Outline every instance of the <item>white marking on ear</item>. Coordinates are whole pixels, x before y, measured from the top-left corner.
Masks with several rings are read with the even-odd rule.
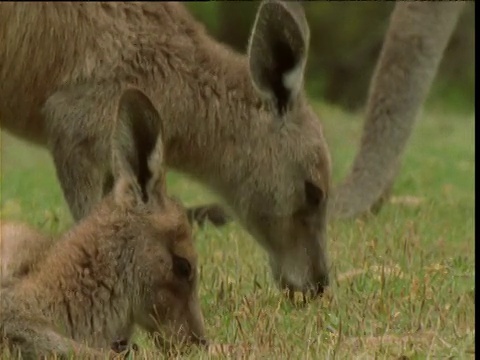
[[[303,82],[304,66],[305,65],[303,62],[299,62],[293,69],[283,74],[283,84],[287,90],[292,94],[290,95],[296,95],[300,90]]]

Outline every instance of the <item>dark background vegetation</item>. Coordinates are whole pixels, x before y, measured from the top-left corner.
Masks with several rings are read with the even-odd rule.
[[[310,95],[348,110],[356,110],[362,107],[365,102],[369,83],[382,43],[394,2],[369,2],[345,1],[339,2],[313,1],[304,4],[311,31],[311,41],[306,83]],[[429,104],[444,106],[456,111],[474,112],[475,36],[474,27],[475,23],[474,2],[472,1],[466,8],[461,17],[447,49],[429,98]],[[187,6],[199,20],[203,22],[211,35],[241,52],[245,53],[249,34],[259,2],[255,1],[220,1],[218,2],[189,2]]]

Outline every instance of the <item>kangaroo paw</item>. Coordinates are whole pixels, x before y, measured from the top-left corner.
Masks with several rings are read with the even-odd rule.
[[[206,220],[210,221],[214,225],[218,227],[222,226],[226,224],[232,220],[231,218],[221,206],[217,204],[210,204],[206,205],[189,208],[187,210],[188,217],[191,224],[195,222],[200,226],[204,225]]]

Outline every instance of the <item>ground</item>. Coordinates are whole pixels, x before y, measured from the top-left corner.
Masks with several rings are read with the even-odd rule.
[[[195,231],[200,263],[200,294],[209,338],[214,342],[228,344],[249,358],[312,359],[336,358],[345,359],[378,359],[474,358],[475,322],[474,192],[474,115],[460,115],[432,109],[421,115],[404,156],[402,170],[395,184],[393,196],[376,217],[361,220],[332,222],[329,226],[329,253],[332,266],[332,284],[323,298],[304,306],[289,303],[276,288],[269,274],[265,254],[249,235],[235,223],[218,230],[210,226]],[[59,233],[71,226],[72,221],[60,190],[49,155],[44,151],[14,139],[3,132],[1,159],[1,218],[24,221],[51,233]],[[349,169],[358,142],[363,119],[361,114],[353,115],[320,103],[315,108],[322,119],[334,164],[334,178],[337,182]],[[214,198],[212,194],[179,174],[169,173],[168,189],[191,206]],[[154,358],[149,342],[139,333],[137,339],[142,351]],[[194,350],[187,358],[207,358],[214,355]]]

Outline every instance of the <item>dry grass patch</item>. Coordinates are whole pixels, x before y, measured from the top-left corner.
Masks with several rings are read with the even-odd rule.
[[[292,303],[280,294],[271,279],[264,253],[248,234],[234,223],[218,230],[210,226],[195,231],[200,263],[200,293],[208,334],[214,345],[207,352],[195,348],[181,359],[450,359],[473,359],[475,354],[475,317],[474,132],[474,119],[443,113],[427,113],[418,123],[403,160],[402,169],[393,189],[393,197],[375,217],[355,221],[333,222],[329,225],[329,251],[332,268],[331,285],[324,297],[305,305],[300,297]],[[48,231],[57,232],[68,227],[71,222],[49,158],[43,153],[27,153],[24,146],[10,138],[4,141],[9,151],[2,150],[2,217],[25,221]],[[335,180],[347,171],[355,150],[354,142],[359,138],[362,118],[319,104],[318,111],[324,121],[326,134],[332,153]],[[187,179],[172,173],[168,183],[170,191],[181,198],[190,206],[213,200],[212,194]],[[140,331],[135,340],[141,348],[134,358],[162,358]]]

